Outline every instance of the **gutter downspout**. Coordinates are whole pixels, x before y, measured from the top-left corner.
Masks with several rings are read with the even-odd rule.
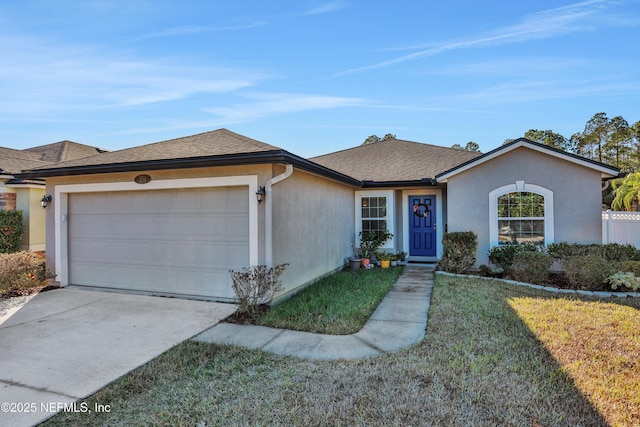
[[[268,180],[265,185],[265,262],[268,268],[272,267],[273,261],[273,209],[272,186],[288,178],[292,175],[294,169],[292,164],[287,164],[286,167],[285,172]]]

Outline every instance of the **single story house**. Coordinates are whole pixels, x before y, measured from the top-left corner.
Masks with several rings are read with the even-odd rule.
[[[48,166],[58,162],[96,155],[104,150],[69,141],[53,143],[24,150],[17,150],[9,148],[0,147],[0,210],[21,210],[23,214],[24,235],[21,244],[21,250],[45,251],[45,213],[40,202],[45,192],[45,182],[41,179],[22,179],[17,176],[22,170]]]
[[[214,131],[31,169],[21,174],[24,179],[46,179],[46,191],[53,199],[47,210],[47,260],[61,285],[77,285],[226,301],[234,299],[228,270],[261,264],[291,264],[281,278],[285,287],[282,297],[326,274],[342,268],[361,231],[387,229],[394,235],[382,249],[407,252],[410,261],[436,261],[442,256],[442,238],[444,231],[474,231],[478,236],[477,264],[485,263],[491,245],[530,241],[544,244],[555,242],[601,243],[601,180],[619,175],[617,169],[520,138],[486,154],[392,139],[308,159],[302,158],[280,148],[222,129]]]

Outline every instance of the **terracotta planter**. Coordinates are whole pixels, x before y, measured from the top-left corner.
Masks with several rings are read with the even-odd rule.
[[[370,259],[366,258],[363,258],[361,261],[361,265],[366,268],[370,263]]]

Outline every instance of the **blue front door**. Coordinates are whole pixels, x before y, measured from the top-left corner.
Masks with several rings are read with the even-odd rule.
[[[436,196],[409,196],[409,256],[432,257],[436,256]]]

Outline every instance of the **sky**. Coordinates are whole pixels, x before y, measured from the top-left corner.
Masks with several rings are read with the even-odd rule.
[[[535,1],[475,0],[367,0],[239,0],[235,1],[91,0],[0,0],[0,146],[21,149],[66,140],[116,150],[223,128],[282,148],[305,158],[358,146],[370,135],[395,134],[397,138],[443,146],[476,142],[484,153],[498,147],[507,139],[522,137],[528,129],[552,130],[567,137],[583,130],[586,122],[597,112],[623,117],[631,124],[640,120],[640,58],[637,53],[640,36],[640,0]]]

